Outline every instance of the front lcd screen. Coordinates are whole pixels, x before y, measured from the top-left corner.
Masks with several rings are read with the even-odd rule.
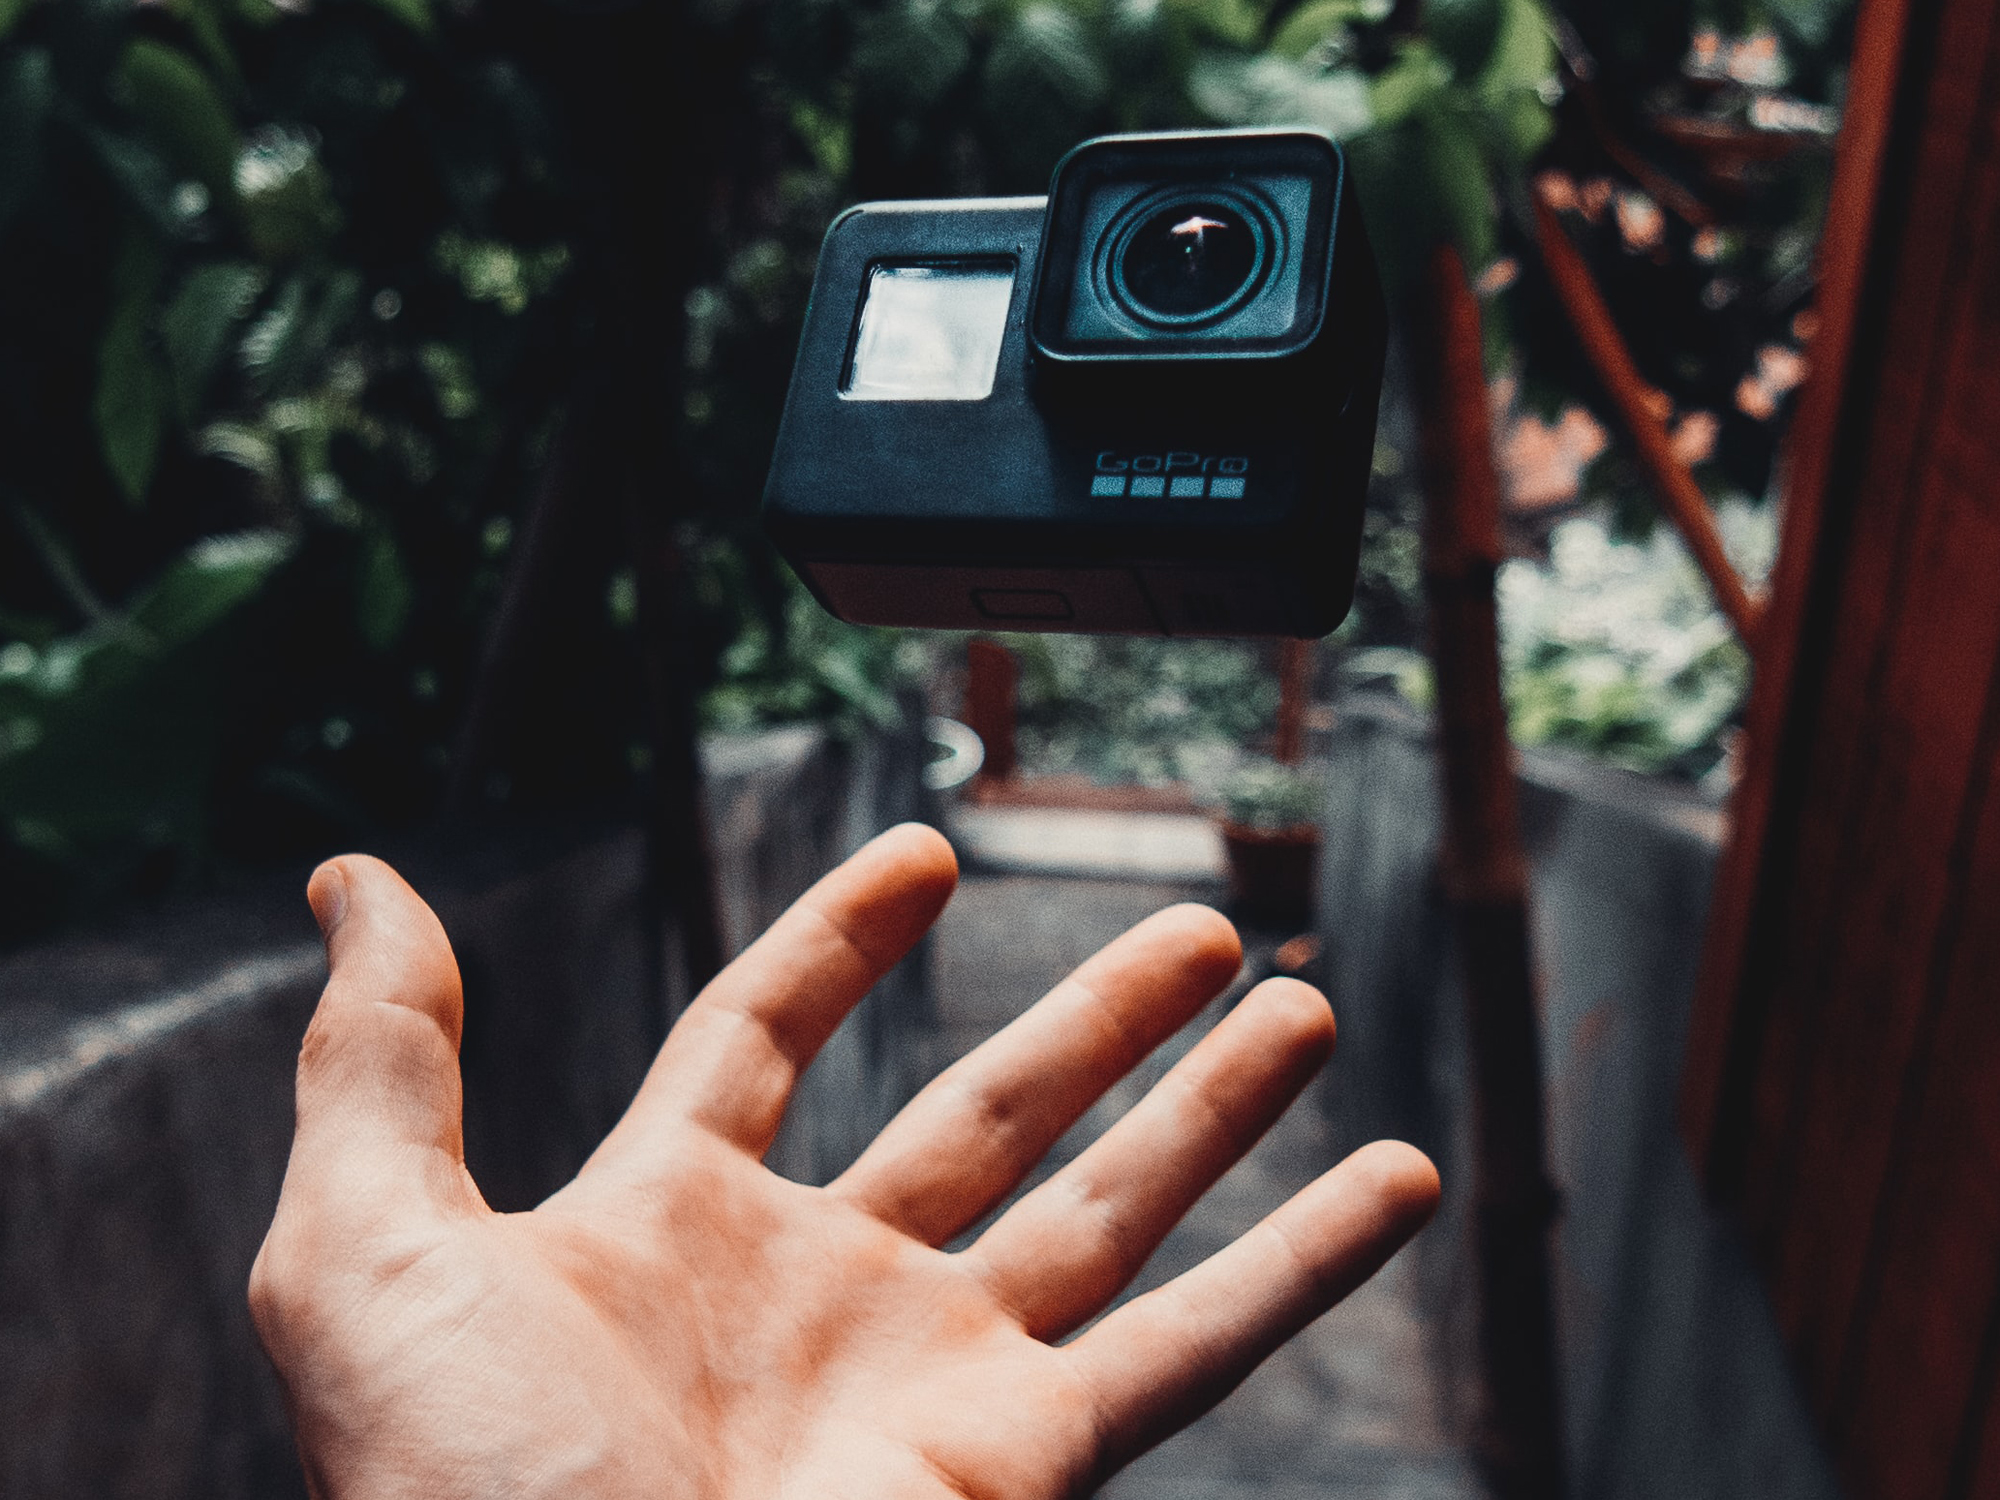
[[[972,265],[879,265],[871,268],[855,331],[854,351],[841,392],[846,399],[876,401],[968,401],[985,399],[993,390],[1014,284],[1014,267],[1001,262]]]

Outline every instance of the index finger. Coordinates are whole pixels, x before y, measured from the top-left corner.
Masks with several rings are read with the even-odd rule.
[[[696,997],[669,1035],[631,1107],[601,1149],[608,1154],[644,1141],[650,1150],[660,1130],[689,1120],[760,1156],[774,1139],[796,1080],[848,1012],[925,934],[950,898],[958,877],[955,856],[944,836],[921,824],[904,824],[880,835],[817,883]]]

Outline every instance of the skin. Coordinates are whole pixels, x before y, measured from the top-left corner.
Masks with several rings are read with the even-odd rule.
[[[1216,912],[1182,905],[1145,920],[922,1092],[841,1178],[822,1190],[781,1180],[762,1165],[795,1081],[848,1010],[937,918],[957,880],[950,846],[932,830],[910,825],[886,833],[818,884],[695,1001],[674,1028],[627,1114],[573,1181],[531,1213],[494,1214],[462,1158],[459,973],[437,918],[386,864],[357,855],[320,867],[307,894],[325,933],[332,973],[299,1057],[296,1137],[277,1215],[251,1274],[250,1307],[284,1385],[310,1486],[318,1497],[811,1497],[815,1500],[1023,1500],[1088,1494],[1120,1466],[1213,1406],[1269,1353],[1368,1277],[1430,1217],[1439,1190],[1431,1163],[1411,1147],[1381,1141],[1339,1164],[1222,1253],[1089,1326],[1183,1213],[1272,1123],[1330,1054],[1335,1022],[1318,992],[1288,979],[1261,984],[1090,1149],[956,1252],[941,1248],[986,1216],[1100,1094],[1225,987],[1241,964],[1237,934]]]

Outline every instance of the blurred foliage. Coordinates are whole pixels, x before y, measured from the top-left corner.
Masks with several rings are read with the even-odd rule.
[[[1717,795],[1728,791],[1733,722],[1750,680],[1750,659],[1727,620],[1714,606],[1704,578],[1677,536],[1663,528],[1642,539],[1621,538],[1601,515],[1586,514],[1564,521],[1553,531],[1546,560],[1509,559],[1498,572],[1496,591],[1511,737],[1520,745],[1565,745],[1631,770],[1695,780]],[[1340,665],[1348,683],[1390,688],[1421,710],[1433,706],[1434,685],[1428,658],[1413,648],[1382,645],[1350,652]],[[1747,581],[1762,583],[1774,559],[1777,533],[1773,511],[1736,498],[1717,509],[1725,549]]]
[[[1325,805],[1326,787],[1323,775],[1314,768],[1250,757],[1222,777],[1217,788],[1217,799],[1225,817],[1237,826],[1274,834],[1317,822]]]
[[[157,885],[207,858],[292,857],[434,816],[463,743],[489,626],[563,433],[593,388],[613,391],[569,447],[626,454],[645,503],[667,506],[690,597],[671,621],[720,727],[813,716],[856,728],[883,722],[921,646],[826,621],[755,538],[753,516],[823,227],[845,202],[871,197],[1039,190],[1061,151],[1099,131],[1287,121],[1342,137],[1392,290],[1431,236],[1452,235],[1488,285],[1492,354],[1538,410],[1599,400],[1533,267],[1522,185],[1545,168],[1576,186],[1574,220],[1644,371],[1678,410],[1719,412],[1722,432],[1703,476],[1736,493],[1766,490],[1777,406],[1736,399],[1764,350],[1797,347],[1847,28],[1844,0],[731,0],[672,12],[672,46],[585,49],[574,41],[650,13],[615,1],[570,10],[534,0],[0,0],[0,939],[96,895]],[[622,794],[648,764],[632,545],[616,523],[574,543],[549,639],[534,642],[533,747],[484,774],[479,794],[542,802]],[[1270,685],[1248,648],[1048,641],[1023,643],[1036,693],[1025,715],[1056,761],[1143,780],[1183,774],[1204,737],[1252,738],[1268,723]],[[1414,639],[1411,445],[1390,412],[1358,617],[1348,636],[1362,644]],[[1089,749],[1051,705],[1097,714],[1082,686],[1097,671],[1148,679]],[[1651,516],[1614,457],[1590,475],[1629,532]],[[1707,208],[1635,237],[1664,180]],[[694,122],[680,137],[648,133],[662,98]],[[629,482],[570,459],[572,487],[612,490]]]
[[[760,611],[745,610],[738,631],[717,662],[716,681],[703,703],[705,727],[718,732],[743,732],[777,723],[808,720],[828,725],[838,734],[853,735],[895,727],[903,716],[896,689],[921,687],[933,666],[934,641],[921,633],[844,625],[827,614],[788,572],[783,572],[783,606],[775,621]],[[739,548],[718,545],[712,549],[703,583],[718,607],[752,598]]]
[[[1497,583],[1511,728],[1519,744],[1567,744],[1636,771],[1674,773],[1727,788],[1726,732],[1748,687],[1751,662],[1728,622],[1715,610],[1700,572],[1676,537],[1662,529],[1644,541],[1620,541],[1598,517],[1582,516],[1563,523],[1553,535],[1547,567],[1514,560],[1504,566]],[[1721,507],[1718,518],[1728,552],[1746,577],[1760,582],[1768,572],[1777,540],[1771,512],[1738,502]]]
[[[1277,685],[1264,646],[1245,643],[1025,634],[998,637],[1015,652],[1021,668],[1018,691],[1018,746],[1023,764],[1037,773],[1086,775],[1098,780],[1160,785],[1177,781],[1212,782],[1237,759],[1243,747],[1269,734],[1277,704]]]
[[[571,240],[582,217],[544,87],[508,54],[503,37],[417,0],[280,6],[265,0],[33,0],[0,10],[0,636],[0,934],[20,934],[92,897],[165,882],[206,854],[296,857],[435,810],[531,471],[546,454],[594,307],[572,287]],[[615,786],[639,728],[631,693],[580,708],[562,764],[540,768],[551,787]],[[622,632],[608,614],[579,633],[615,662]]]

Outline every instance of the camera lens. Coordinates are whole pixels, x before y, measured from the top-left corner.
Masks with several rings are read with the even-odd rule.
[[[1262,237],[1242,212],[1222,202],[1200,199],[1181,199],[1154,210],[1129,230],[1116,252],[1116,284],[1135,311],[1168,321],[1198,319],[1221,311],[1237,297],[1258,273],[1262,259]]]

